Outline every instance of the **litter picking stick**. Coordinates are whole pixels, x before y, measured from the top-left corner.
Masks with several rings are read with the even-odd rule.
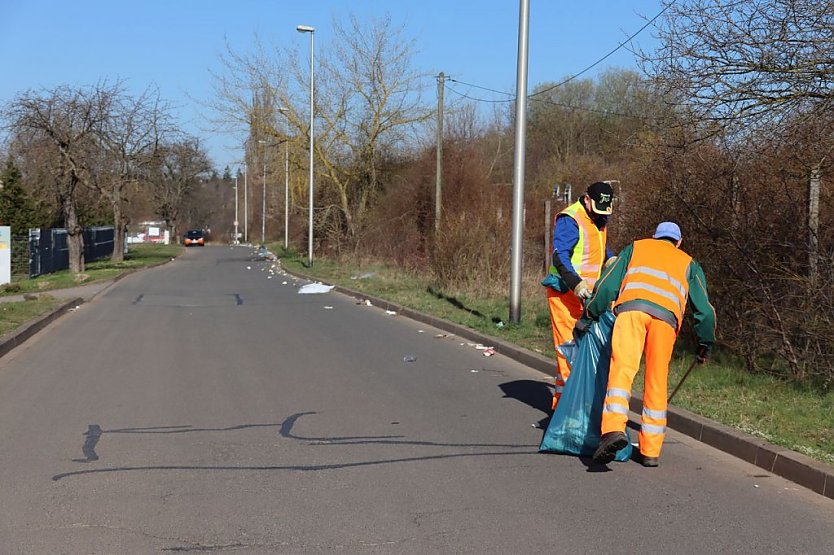
[[[695,366],[697,362],[697,357],[692,363],[683,376],[668,398],[667,403],[671,402],[672,398],[674,397],[689,375]]]

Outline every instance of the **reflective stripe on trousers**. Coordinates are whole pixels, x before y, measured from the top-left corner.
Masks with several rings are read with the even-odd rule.
[[[582,311],[582,304],[573,292],[560,293],[550,288],[546,288],[554,344],[554,348],[573,339],[573,328]],[[554,411],[561,394],[561,389],[570,374],[570,367],[564,357],[557,352],[556,383],[557,389],[553,397],[552,408]]]
[[[607,392],[604,403],[601,432],[625,431],[628,418],[628,401],[634,379],[639,369],[641,357],[645,351],[644,409],[641,418],[641,429],[639,435],[640,451],[644,456],[659,457],[664,439],[666,423],[668,367],[676,337],[675,329],[667,323],[639,311],[628,311],[618,315],[615,321],[612,339],[612,353]]]

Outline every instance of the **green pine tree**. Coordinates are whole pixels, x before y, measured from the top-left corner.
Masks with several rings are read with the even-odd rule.
[[[31,197],[22,186],[22,174],[9,156],[3,170],[0,174],[0,215],[0,225],[6,225],[11,227],[12,235],[28,235],[29,227],[40,227],[42,219]]]

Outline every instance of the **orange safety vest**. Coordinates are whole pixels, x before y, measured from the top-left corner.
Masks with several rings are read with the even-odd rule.
[[[640,300],[649,301],[668,310],[675,315],[679,332],[688,297],[688,287],[687,271],[693,258],[665,240],[643,239],[634,242],[631,258],[614,305],[615,311],[617,307],[627,302]]]
[[[570,217],[577,223],[579,234],[579,239],[573,250],[571,257],[571,263],[578,275],[592,287],[599,278],[606,253],[605,249],[607,234],[605,227],[601,230],[596,226],[588,214],[581,199],[565,208],[561,213]],[[549,272],[554,275],[558,275],[558,270],[551,264]]]

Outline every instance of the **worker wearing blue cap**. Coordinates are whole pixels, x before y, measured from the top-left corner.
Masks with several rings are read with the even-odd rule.
[[[596,462],[607,464],[628,442],[626,431],[632,385],[645,351],[645,383],[639,442],[642,465],[649,467],[658,467],[666,426],[668,371],[674,345],[681,326],[686,304],[690,305],[694,314],[694,330],[697,336],[696,362],[704,364],[714,343],[715,312],[709,301],[705,277],[701,266],[680,248],[682,237],[679,226],[673,222],[664,222],[658,225],[652,238],[635,241],[622,250],[614,263],[603,273],[576,326],[575,333],[580,336],[592,320],[596,320],[613,304],[613,311],[616,316],[611,343],[612,353],[606,394],[603,409],[600,444],[593,457]]]

